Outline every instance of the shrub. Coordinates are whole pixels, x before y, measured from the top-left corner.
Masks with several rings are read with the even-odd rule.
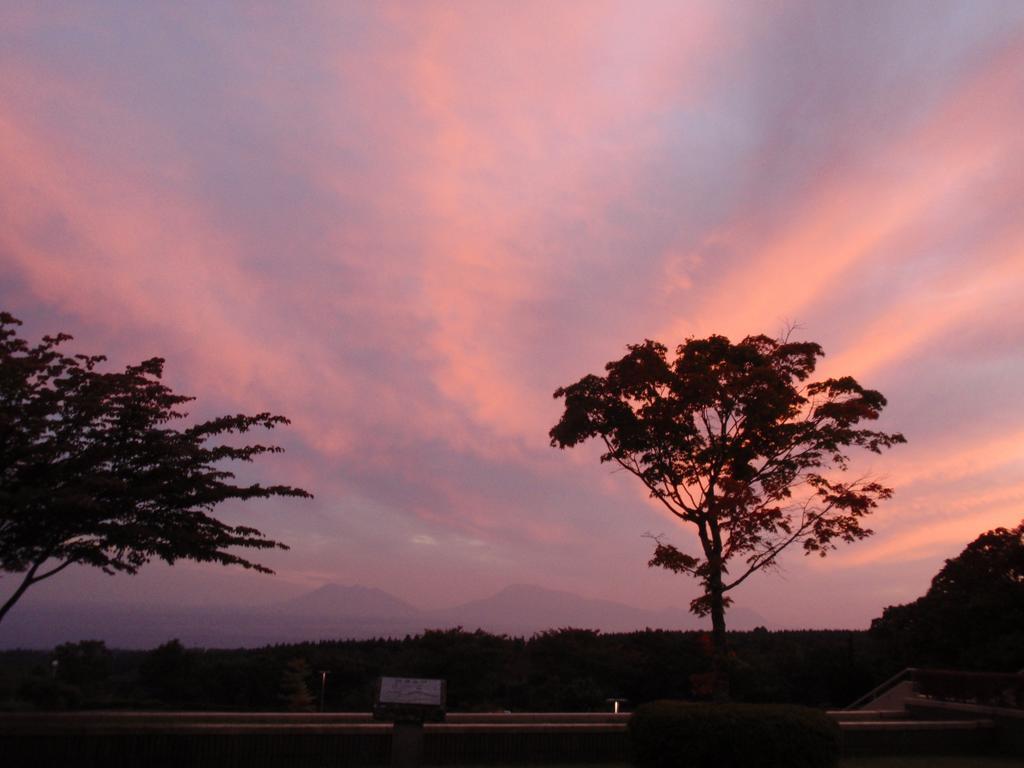
[[[79,688],[53,679],[42,677],[31,677],[22,682],[17,691],[18,698],[32,705],[35,709],[46,710],[57,710],[74,709],[80,706],[82,701],[82,695]]]
[[[840,752],[840,733],[838,725],[821,711],[792,705],[696,704],[673,701],[659,701],[639,707],[628,722],[634,760],[638,766],[656,768],[824,768],[836,765]]]

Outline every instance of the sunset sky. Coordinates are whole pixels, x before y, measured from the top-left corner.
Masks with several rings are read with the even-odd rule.
[[[32,589],[25,601],[80,599],[204,603],[273,601],[330,582],[380,587],[419,606],[438,607],[488,595],[511,583],[530,583],[646,607],[685,606],[699,589],[694,581],[646,567],[653,532],[692,550],[693,534],[654,506],[635,479],[598,463],[596,447],[553,450],[546,435],[561,413],[551,394],[650,337],[672,346],[691,336],[777,334],[789,325],[824,348],[823,375],[850,374],[890,399],[881,428],[905,433],[909,443],[881,456],[855,454],[852,471],[873,473],[896,489],[869,523],[877,535],[822,560],[788,552],[780,572],[753,578],[735,593],[735,602],[780,627],[865,627],[885,606],[917,598],[941,564],[984,530],[1020,523],[1024,512],[1024,6],[1020,2],[466,2],[6,3],[0,10],[0,306],[24,321],[23,336],[72,332],[69,350],[109,355],[111,367],[162,355],[171,387],[196,396],[192,416],[271,410],[294,421],[272,436],[288,451],[255,464],[256,478],[304,486],[317,497],[224,507],[223,519],[250,524],[293,547],[264,557],[276,577],[190,564],[151,566],[134,578],[81,570]]]

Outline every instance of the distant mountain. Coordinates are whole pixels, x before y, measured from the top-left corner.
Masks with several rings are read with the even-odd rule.
[[[345,586],[337,584],[326,584],[314,590],[276,606],[285,613],[307,616],[361,618],[396,618],[413,617],[420,613],[417,609],[393,595],[376,588],[357,585]]]
[[[680,611],[651,611],[611,601],[587,598],[568,592],[547,589],[534,585],[518,584],[507,587],[491,597],[466,603],[431,615],[449,624],[459,624],[470,630],[478,628],[496,632],[527,634],[541,630],[568,627],[599,629],[603,631],[630,631],[647,627],[673,629],[696,629],[704,627],[702,622],[691,614]]]
[[[125,604],[65,604],[44,603],[19,606],[6,617],[0,630],[0,649],[19,648],[51,648],[61,643],[86,639],[103,640],[109,647],[126,649],[151,648],[176,638],[187,646],[214,648],[255,647],[278,643],[312,642],[350,638],[397,637],[421,631],[427,622],[414,616],[348,615],[326,611],[289,610],[287,604],[276,604],[262,607],[156,606]]]
[[[761,614],[754,610],[740,606],[734,606],[727,609],[726,618],[727,627],[729,631],[749,631],[759,627],[774,629],[781,628],[767,619]],[[708,619],[708,627],[710,630],[710,619]]]
[[[115,648],[151,648],[175,638],[192,647],[255,647],[276,643],[403,636],[424,631],[460,626],[469,631],[478,629],[512,635],[529,635],[539,631],[569,627],[601,630],[607,632],[641,630],[648,627],[681,630],[708,629],[710,623],[681,609],[651,611],[611,601],[589,598],[532,585],[512,585],[488,598],[472,601],[445,610],[421,611],[398,598],[376,588],[327,584],[286,602],[257,607],[176,607],[121,604],[76,604],[28,603],[16,607],[0,626],[0,648],[51,648],[63,642],[91,639],[102,640]],[[769,623],[757,613],[737,606],[728,612],[729,629],[742,630]]]

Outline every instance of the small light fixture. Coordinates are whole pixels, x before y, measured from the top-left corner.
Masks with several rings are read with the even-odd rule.
[[[320,705],[319,709],[322,714],[324,712],[325,700],[325,695],[326,681],[329,671],[325,670],[320,670],[319,673],[321,677],[320,696]]]
[[[620,705],[626,703],[629,699],[621,698],[608,698],[605,702],[612,704],[612,710],[614,714],[620,714]]]

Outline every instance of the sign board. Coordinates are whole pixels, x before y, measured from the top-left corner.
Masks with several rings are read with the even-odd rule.
[[[440,707],[444,705],[444,695],[445,681],[438,679],[402,678],[388,677],[381,677],[377,700],[378,704],[399,705],[423,705]]]
[[[425,720],[444,720],[446,685],[445,680],[414,678],[382,677],[378,681],[374,711],[376,719],[393,720],[417,720],[421,722]]]

